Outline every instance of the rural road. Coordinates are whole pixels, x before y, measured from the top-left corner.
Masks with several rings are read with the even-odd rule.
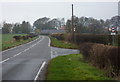
[[[40,37],[38,37],[40,38],[30,43],[25,44],[16,48],[14,48],[10,50],[6,51],[2,53],[2,80],[35,80],[37,76],[37,72],[38,73],[40,68],[44,62],[45,62],[51,58],[50,53],[51,48],[50,47],[50,41],[48,37],[42,36]]]
[[[60,55],[67,55],[71,53],[73,54],[78,53],[80,52],[76,50],[66,49],[64,49],[52,47],[50,47],[50,39],[46,36],[39,36],[39,38],[33,41],[26,44],[24,44],[15,48],[10,49],[2,52],[2,61],[0,63],[0,69],[2,69],[2,80],[37,80],[38,76],[38,75],[41,71],[42,67],[43,69],[45,64],[46,65],[47,62],[51,59]]]

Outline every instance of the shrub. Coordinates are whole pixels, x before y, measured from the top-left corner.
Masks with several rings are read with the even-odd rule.
[[[118,35],[117,38],[117,43],[119,47],[120,45],[120,35]]]
[[[112,68],[111,71],[112,69],[112,74],[110,75],[112,75],[118,76],[120,73],[120,48],[116,47],[111,47],[108,52],[107,55],[107,56],[109,60],[109,62]],[[115,74],[116,74],[117,75],[115,75]]]
[[[65,37],[65,41],[72,42],[73,40],[72,34],[67,34]]]
[[[27,34],[29,35],[22,36],[18,35],[20,36],[13,36],[13,37],[16,41],[20,41],[21,39],[26,40],[30,38],[33,38],[37,36],[36,34]]]
[[[112,36],[110,35],[102,35],[98,34],[100,35],[86,34],[75,34],[74,37],[75,40],[74,41],[75,44],[79,44],[88,42],[91,43],[95,43],[108,44],[106,45],[111,44],[112,46]],[[65,40],[63,41],[73,42],[73,38],[72,34],[52,34],[51,36],[59,40]],[[118,43],[116,44],[120,46],[120,36],[118,35],[116,35],[115,38],[115,43]]]
[[[20,41],[21,40],[21,36],[13,36],[13,37],[16,41]]]
[[[28,38],[32,38],[36,36],[33,35],[27,35]]]
[[[75,37],[75,43],[78,44],[86,42],[98,43],[107,44],[109,43],[109,36],[107,35],[98,35],[88,34],[90,35],[86,34],[75,34],[74,39]],[[69,41],[73,40],[72,35],[70,33],[68,36],[67,34],[66,40]]]
[[[107,72],[109,76],[119,76],[120,74],[120,48],[112,46],[110,46],[102,44],[85,43],[81,45],[80,46],[80,50],[83,55],[84,59],[89,62],[90,62],[95,66],[101,69],[107,70],[105,71]]]
[[[57,33],[59,34],[52,34],[51,36],[59,40],[65,40],[65,35],[63,34]]]
[[[90,50],[93,44],[94,45],[93,43],[92,43],[83,43],[85,44],[80,44],[80,52],[85,55],[83,56],[85,61],[86,59],[88,62],[90,55]]]
[[[29,39],[29,37],[27,36],[22,36],[22,39],[25,40]]]

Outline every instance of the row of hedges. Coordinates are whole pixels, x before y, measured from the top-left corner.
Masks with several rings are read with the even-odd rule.
[[[115,77],[120,76],[120,48],[112,46],[102,44],[90,43],[83,43],[85,44],[81,44],[80,47],[80,51],[83,55],[85,61],[87,61],[91,63],[95,66],[101,69],[102,69],[106,70],[104,71],[107,72],[108,76],[112,76],[110,77],[117,76]]]
[[[77,44],[88,42],[95,43],[99,43],[109,45],[107,44],[112,44],[112,37],[114,36],[108,35],[98,35],[88,34],[90,35],[86,34],[75,34],[74,39],[76,40],[74,42]],[[120,35],[116,35],[115,37],[114,35],[115,42],[116,44],[114,45],[118,45],[119,44],[120,46],[120,40],[117,39],[120,39]],[[68,41],[72,42],[73,40],[72,35],[71,34],[67,34],[65,40]]]
[[[33,38],[37,36],[38,35],[32,34],[27,34],[29,35],[22,36],[18,35],[20,36],[13,36],[13,40],[14,39],[17,41],[24,40],[28,40],[29,38]]]
[[[74,43],[78,44],[88,42],[97,43],[106,44],[109,45],[107,44],[112,44],[112,36],[110,35],[100,35],[86,34],[75,34],[74,37],[75,41],[74,39]],[[53,34],[50,36],[52,36],[58,39],[59,40],[63,40],[71,42],[73,42],[73,39],[72,34]],[[119,45],[120,47],[120,42],[119,38],[120,40],[120,35],[116,35],[115,37],[114,35],[115,41],[115,45]]]
[[[58,33],[56,34],[52,34],[51,36],[59,40],[65,40],[65,34],[62,34]]]
[[[117,40],[116,43],[117,43],[119,47],[120,45],[120,35],[118,35],[116,36]]]
[[[85,61],[87,61],[91,63],[95,66],[101,69],[104,69],[105,71],[108,75],[108,76],[112,77],[116,76],[116,77],[120,76],[120,48],[118,47],[108,45],[108,44],[112,44],[112,36],[110,35],[96,35],[88,34],[90,35],[86,34],[75,34],[75,38],[74,36],[75,41],[74,43],[78,44],[79,46],[80,44],[80,51],[83,55]],[[73,42],[73,40],[73,38],[71,34],[52,34],[54,35],[50,35],[53,37],[59,39],[57,40],[62,40],[66,41]],[[115,37],[114,35],[115,41],[115,43],[120,46],[120,35],[116,35]]]

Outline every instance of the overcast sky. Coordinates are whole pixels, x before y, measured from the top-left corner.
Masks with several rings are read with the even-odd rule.
[[[32,24],[33,22],[39,18],[43,17],[58,18],[62,18],[69,19],[71,16],[71,6],[72,2],[2,2],[0,6],[0,11],[2,15],[0,15],[1,18],[2,16],[2,21],[7,21],[5,22],[13,23],[20,22],[20,23],[24,20],[28,21]],[[75,2],[73,3],[74,5],[74,15],[78,16],[79,17],[83,16],[96,18],[97,19],[109,19],[113,16],[118,15],[118,3],[116,2]]]

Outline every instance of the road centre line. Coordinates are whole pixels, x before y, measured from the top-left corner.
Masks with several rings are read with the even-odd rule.
[[[12,58],[13,58],[21,54],[22,53],[27,51],[32,48],[44,39],[44,37],[42,37],[42,39],[35,44],[34,45],[30,45],[32,46],[28,48],[21,52],[20,52],[17,54],[13,56],[2,61],[0,63],[3,63],[11,59]]]
[[[9,60],[11,58],[7,58],[7,59],[0,62],[1,63],[2,63]]]
[[[46,63],[45,61],[44,61],[41,66],[34,80],[34,82],[36,82],[37,78],[38,80],[39,75]],[[48,45],[50,48],[50,45],[51,41],[49,37],[48,36],[49,41]],[[52,53],[52,52],[51,51],[51,53]]]

